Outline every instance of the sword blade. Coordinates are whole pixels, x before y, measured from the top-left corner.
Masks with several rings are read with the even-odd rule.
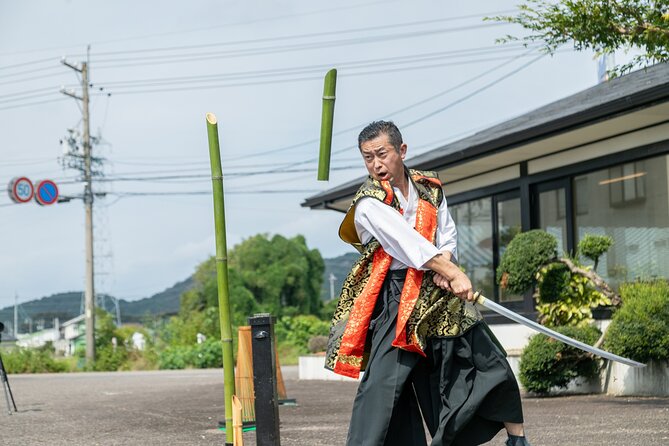
[[[601,357],[635,367],[641,368],[647,366],[645,364],[625,358],[595,347],[589,345],[564,335],[528,319],[488,299],[481,295],[479,295],[476,302],[487,308],[512,320],[528,327],[543,334],[572,346]]]

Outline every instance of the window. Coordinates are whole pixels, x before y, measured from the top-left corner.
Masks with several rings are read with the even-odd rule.
[[[575,221],[576,227],[575,236],[580,240],[585,234],[608,235],[613,238],[614,244],[599,262],[597,273],[616,287],[620,282],[643,278],[662,277],[669,278],[669,190],[667,176],[669,169],[669,156],[662,156],[642,161],[625,164],[579,176],[574,179]]]
[[[458,233],[458,260],[470,279],[475,290],[481,291],[485,296],[492,297],[494,292],[492,226],[491,197],[449,206],[450,212],[455,222]]]

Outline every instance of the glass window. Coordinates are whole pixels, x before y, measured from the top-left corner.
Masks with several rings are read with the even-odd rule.
[[[579,240],[586,234],[610,235],[615,243],[600,261],[596,272],[616,287],[620,282],[643,278],[661,277],[669,278],[669,195],[667,175],[669,171],[669,156],[662,156],[655,158],[626,164],[576,177],[574,181],[574,198],[577,211],[575,218],[576,228],[576,236]],[[587,205],[583,205],[584,196],[588,200]],[[588,260],[586,264],[593,264]]]
[[[498,257],[500,261],[509,243],[515,235],[521,232],[521,209],[520,198],[515,198],[498,202],[497,207],[498,243],[499,253]],[[500,287],[499,292],[499,301],[504,302],[523,300],[523,296],[511,293],[507,290],[505,290]]]
[[[458,261],[465,270],[470,279],[475,290],[481,291],[486,296],[492,298],[494,287],[492,241],[492,227],[491,198],[485,198],[451,206],[449,208],[456,225],[458,233]]]
[[[564,188],[558,188],[539,193],[539,223],[540,227],[556,238],[558,243],[557,252],[559,256],[567,250],[566,204],[566,193]]]

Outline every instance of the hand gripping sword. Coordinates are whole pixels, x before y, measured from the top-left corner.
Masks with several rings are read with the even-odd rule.
[[[475,302],[518,323],[528,327],[538,332],[577,348],[598,356],[634,367],[641,368],[647,366],[645,364],[628,359],[589,345],[559,333],[524,317],[486,298],[478,292],[474,293],[476,298]]]

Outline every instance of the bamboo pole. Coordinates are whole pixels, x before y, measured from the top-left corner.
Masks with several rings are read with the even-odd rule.
[[[232,332],[229,303],[228,275],[225,219],[223,181],[217,123],[215,115],[207,112],[206,116],[213,189],[216,245],[216,261],[218,296],[223,360],[224,374],[224,387],[226,434],[226,444],[233,445],[232,397],[235,393]]]
[[[334,109],[335,101],[336,81],[337,73],[336,69],[330,69],[327,73],[324,80],[324,86],[322,112],[318,173],[317,179],[320,181],[325,181],[329,180],[331,151],[333,128]]]
[[[233,438],[233,442],[234,446],[243,446],[243,433],[242,410],[242,404],[237,396],[233,395],[232,401],[233,409],[233,427],[234,431]]]

